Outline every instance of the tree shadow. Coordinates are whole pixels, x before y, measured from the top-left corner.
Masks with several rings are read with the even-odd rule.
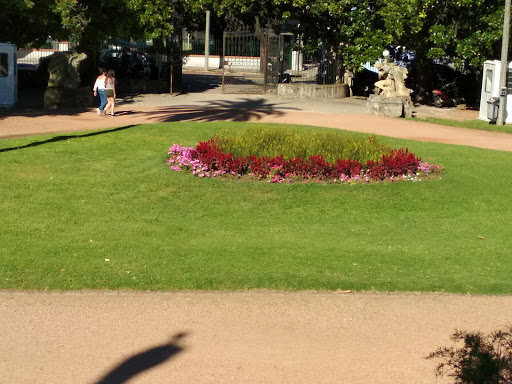
[[[218,88],[220,94],[222,83],[222,73],[183,73],[182,78],[182,93],[186,94],[189,93],[201,93],[210,90],[217,90]]]
[[[119,127],[111,129],[106,129],[85,134],[71,135],[66,135],[56,136],[46,140],[38,141],[27,144],[22,146],[6,148],[0,148],[0,153],[23,149],[57,142],[62,141],[73,139],[89,137],[111,133],[128,129],[137,126],[135,125],[131,125],[127,126]]]
[[[213,122],[222,121],[245,122],[253,122],[261,120],[266,116],[274,116],[279,117],[284,116],[287,110],[301,110],[291,106],[287,106],[288,102],[280,103],[274,103],[263,97],[241,98],[228,100],[202,101],[193,105],[180,105],[135,109],[127,109],[126,107],[116,111],[116,116],[122,117],[127,116],[136,118],[132,125],[110,129],[104,129],[83,135],[58,136],[47,140],[33,143],[18,147],[0,149],[1,152],[31,147],[61,140],[65,140],[80,137],[84,137],[107,133],[132,127],[140,124],[189,121],[193,122]],[[48,116],[45,111],[35,111],[22,114],[28,117]],[[65,111],[59,115],[68,115]],[[39,134],[45,134],[44,129]],[[83,130],[89,130],[86,126]]]
[[[77,115],[92,109],[90,108],[66,108],[55,110],[46,109],[43,107],[29,107],[18,106],[11,108],[4,108],[0,109],[0,120],[4,119],[10,116],[38,117],[43,116],[70,116]]]
[[[264,98],[251,99],[246,98],[235,101],[228,100],[224,101],[205,101],[203,107],[193,106],[158,107],[151,111],[125,111],[124,114],[141,115],[151,122],[167,122],[190,121],[203,122],[226,121],[244,122],[261,120],[265,116],[273,115],[276,116],[282,116],[286,113],[282,110],[298,110],[298,108],[288,107],[274,103],[270,103]]]
[[[18,100],[16,106],[5,108],[0,108],[0,120],[10,116],[18,116],[37,117],[41,116],[74,115],[84,112],[92,108],[83,107],[81,108],[76,107],[72,108],[46,109],[44,106],[44,99],[45,87],[43,88],[20,88],[18,91]]]
[[[167,361],[185,349],[178,345],[179,340],[183,338],[188,334],[185,333],[178,333],[171,337],[170,341],[164,344],[153,347],[138,353],[128,358],[114,368],[98,381],[93,384],[120,384],[125,383],[132,379],[135,376],[143,372],[151,369]]]
[[[91,108],[71,108],[55,110],[49,110],[44,108],[44,97],[45,87],[39,88],[20,88],[18,91],[18,102],[15,107],[5,108],[0,108],[0,120],[9,116],[27,116],[32,117],[62,115],[75,115],[86,111]],[[182,93],[200,93],[205,91],[218,89],[219,93],[221,92],[222,82],[222,73],[183,73],[182,78]],[[119,105],[128,105],[136,102],[145,94],[133,93],[122,94]],[[93,105],[97,108],[99,102],[96,97]]]

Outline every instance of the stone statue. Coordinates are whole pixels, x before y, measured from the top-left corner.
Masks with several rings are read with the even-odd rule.
[[[83,53],[76,53],[57,52],[51,56],[48,66],[49,77],[47,89],[44,96],[45,107],[49,109],[68,108],[83,108],[92,106],[93,97],[91,90],[87,87],[80,87],[80,78],[79,67],[81,62],[87,58],[87,55]]]
[[[388,63],[386,59],[375,65],[379,72],[379,79],[375,84],[375,94],[371,95],[368,99],[366,108],[368,113],[380,116],[395,117],[412,117],[412,108],[411,91],[405,85],[405,80],[407,77],[408,70],[393,63]]]
[[[354,74],[353,72],[349,70],[345,70],[343,78],[343,82],[348,85],[349,89],[349,96],[352,97],[353,95]]]
[[[58,87],[77,88],[80,84],[80,75],[78,69],[81,61],[86,60],[87,55],[83,53],[72,53],[72,54],[61,52],[57,52],[51,56],[51,58],[48,64],[48,71],[50,75],[48,83],[48,87]]]
[[[375,65],[379,72],[379,80],[374,84],[378,91],[377,94],[382,96],[393,97],[406,97],[410,96],[410,90],[405,85],[405,80],[407,77],[408,70],[393,63],[388,63],[385,59],[382,63],[378,63]]]

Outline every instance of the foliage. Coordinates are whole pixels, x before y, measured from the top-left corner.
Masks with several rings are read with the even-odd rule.
[[[225,0],[221,2],[210,0],[203,0],[201,5],[222,15],[233,14],[244,22],[251,24],[258,18],[263,26],[269,24],[277,32],[284,30],[300,35],[306,52],[313,52],[323,47],[328,54],[336,54],[342,58],[344,67],[357,72],[366,61],[374,62],[380,58],[384,48],[390,44],[404,46],[416,53],[415,64],[410,77],[419,99],[427,101],[433,88],[433,72],[432,61],[453,65],[471,78],[472,88],[478,88],[481,70],[484,60],[499,58],[503,16],[503,3],[495,0],[466,0],[450,1],[424,0],[350,0],[346,1],[332,0]],[[476,95],[463,95],[471,102],[478,102]],[[470,86],[463,92],[472,93]]]
[[[57,7],[57,11],[61,19],[62,25],[72,38],[79,46],[81,50],[95,50],[102,41],[114,37],[124,38],[126,39],[143,37],[145,33],[144,17],[140,15],[140,9],[137,8],[127,0],[111,0],[107,1],[101,0],[56,0]]]
[[[40,0],[36,1],[26,0],[0,0],[0,42],[12,42],[18,46],[23,46],[29,43],[43,43],[50,37],[57,38],[67,35],[63,33],[60,19],[56,13],[56,8],[54,0]]]
[[[462,70],[481,70],[484,61],[491,58],[495,58],[499,51],[502,33],[503,13],[503,3],[492,0],[470,0],[444,1],[440,3],[436,0],[383,0],[384,5],[378,12],[384,21],[386,31],[392,36],[393,41],[397,44],[405,45],[412,50],[416,50],[430,59],[440,59],[447,58]]]
[[[237,156],[242,156],[246,157],[250,155],[275,157],[281,155],[287,158],[294,158],[299,157],[305,159],[320,154],[329,162],[334,163],[337,158],[353,159],[363,163],[369,160],[379,160],[388,149],[378,143],[374,136],[366,137],[335,130],[325,131],[297,129],[291,126],[268,127],[264,126],[250,126],[234,134],[226,135],[220,134],[215,137],[215,142],[222,151],[232,153]]]
[[[329,54],[335,54],[342,58],[344,67],[357,71],[362,63],[377,60],[386,46],[392,44],[404,46],[416,52],[417,65],[410,77],[418,85],[419,95],[427,96],[432,89],[432,60],[453,64],[460,70],[472,76],[472,80],[478,85],[478,77],[484,60],[498,58],[502,31],[503,4],[495,0],[464,0],[450,1],[424,0],[233,0],[108,0],[0,0],[0,35],[3,39],[21,45],[31,42],[70,35],[84,49],[96,48],[100,41],[113,37],[137,39],[143,37],[164,38],[177,27],[202,28],[205,10],[210,10],[219,17],[229,16],[250,25],[258,24],[264,27],[271,26],[275,32],[287,31],[301,37],[305,51],[312,52],[322,47]]]
[[[455,89],[460,89],[461,94],[455,96],[464,98],[468,104],[476,105],[479,101],[480,77],[484,60],[499,58],[503,18],[503,3],[495,0],[461,0],[455,1],[419,0],[381,0],[378,15],[381,19],[382,30],[394,44],[405,46],[417,54],[410,75],[418,101],[429,102],[434,85],[434,74],[433,60],[444,65],[454,65],[457,70],[466,75],[465,82],[456,84]],[[450,79],[455,83],[455,78]]]
[[[438,358],[444,360],[437,366],[436,373],[437,377],[447,375],[455,379],[455,383],[468,384],[506,384],[512,382],[512,326],[503,330],[499,330],[486,335],[479,332],[456,331],[450,338],[456,343],[464,343],[460,349],[453,346],[440,348],[436,351],[430,354],[426,359],[431,359]]]
[[[0,35],[3,41],[11,41],[19,46],[23,46],[29,43],[41,43],[50,38],[57,39],[70,39],[83,50],[96,49],[101,41],[111,38],[139,39],[143,37],[166,37],[173,29],[173,24],[178,8],[184,14],[185,12],[181,3],[170,0],[71,0],[42,0],[38,1],[22,0],[0,0]]]

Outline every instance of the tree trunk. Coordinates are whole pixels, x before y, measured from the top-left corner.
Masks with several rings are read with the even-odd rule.
[[[426,58],[426,55],[417,52],[411,71],[410,82],[413,87],[415,101],[421,104],[430,104],[432,99],[431,97],[433,88],[433,65],[431,59]]]

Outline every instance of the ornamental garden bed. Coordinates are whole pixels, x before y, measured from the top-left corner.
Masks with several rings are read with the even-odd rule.
[[[169,149],[168,164],[172,170],[191,172],[193,176],[210,178],[215,177],[250,178],[271,183],[319,182],[326,183],[364,183],[377,182],[420,181],[441,176],[443,167],[422,160],[406,148],[387,148],[378,143],[374,135],[364,139],[333,133],[306,133],[296,129],[284,128],[278,132],[272,129],[251,128],[238,135],[231,136],[216,135],[209,140],[200,142],[194,147],[186,147],[175,143]]]

